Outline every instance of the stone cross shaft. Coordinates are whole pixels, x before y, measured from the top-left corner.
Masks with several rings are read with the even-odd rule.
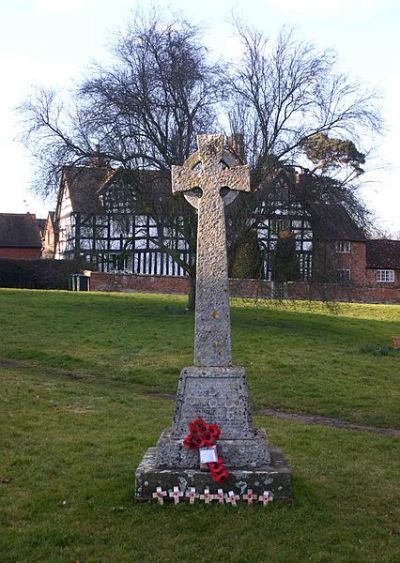
[[[196,188],[201,189],[201,197],[194,203],[195,198],[187,198],[198,210],[196,281],[195,342],[194,351],[194,365],[199,366],[209,366],[222,367],[231,365],[231,345],[227,254],[226,249],[225,204],[221,191],[222,187],[237,191],[250,191],[250,180],[248,165],[229,166],[224,158],[224,137],[219,135],[199,135],[197,139],[198,151],[188,159],[183,166],[172,166],[172,192],[190,192]]]

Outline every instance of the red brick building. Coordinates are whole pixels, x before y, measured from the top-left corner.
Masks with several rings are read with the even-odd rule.
[[[41,258],[42,250],[42,240],[39,226],[35,214],[22,214],[0,213],[0,258],[19,259],[32,260]]]
[[[400,240],[374,239],[376,240],[368,240],[366,246],[366,274],[365,285],[379,287],[387,287],[400,288]]]

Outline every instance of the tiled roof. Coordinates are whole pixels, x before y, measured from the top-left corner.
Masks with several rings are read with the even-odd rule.
[[[0,247],[41,248],[42,244],[40,231],[35,214],[18,214],[0,213]]]
[[[129,171],[113,169],[108,167],[101,167],[89,166],[87,167],[64,167],[64,178],[69,190],[73,211],[88,214],[101,213],[102,209],[100,197],[104,192],[112,183],[123,175],[132,185],[140,186],[146,189],[146,200],[151,201],[149,194],[158,201],[161,196],[167,194],[172,195],[170,184],[170,171],[146,170]]]
[[[360,241],[365,241],[366,237],[363,231],[354,221],[347,212],[345,208],[339,205],[325,204],[319,204],[315,203],[311,205],[311,220],[313,232],[316,240],[328,242],[329,241],[338,241],[342,240],[355,242]]]
[[[367,266],[368,268],[383,269],[400,269],[400,240],[375,239],[377,240],[367,240],[366,254]]]
[[[71,199],[72,207],[75,212],[79,212],[91,214],[101,211],[100,202],[97,194],[100,189],[112,178],[116,171],[108,167],[76,167],[68,166],[63,169],[63,178],[68,187]]]

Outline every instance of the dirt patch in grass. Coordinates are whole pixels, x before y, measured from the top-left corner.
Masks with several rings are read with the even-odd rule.
[[[308,415],[297,413],[290,413],[281,411],[273,408],[266,407],[259,410],[258,414],[277,417],[282,419],[310,424],[326,426],[351,430],[364,431],[392,436],[400,436],[400,429],[375,427],[351,423],[337,418],[314,415]]]
[[[264,407],[256,410],[256,414],[271,416],[282,419],[315,425],[331,427],[356,431],[363,431],[396,437],[400,437],[400,429],[392,428],[386,428],[353,423],[337,418],[317,415],[288,412],[270,407]],[[48,375],[86,382],[95,382],[94,375],[83,372],[79,372],[46,366],[35,365],[35,363],[22,360],[0,358],[0,367],[15,369],[21,369]],[[175,400],[175,394],[141,388],[135,385],[135,392],[152,397],[170,400]],[[117,387],[122,386],[126,387],[128,383],[113,380],[112,385]],[[102,384],[108,384],[103,379]]]

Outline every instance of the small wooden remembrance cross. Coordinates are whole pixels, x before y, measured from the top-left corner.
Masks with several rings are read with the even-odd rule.
[[[224,504],[224,493],[222,489],[218,489],[217,493],[214,496],[218,503],[223,504]]]
[[[199,498],[199,495],[196,491],[194,487],[190,487],[186,492],[185,495],[189,500],[190,504],[192,504],[194,503],[196,498]]]
[[[226,156],[229,151],[224,150],[224,137],[219,135],[199,135],[197,139],[198,151],[186,160],[183,166],[172,166],[172,193],[184,192],[187,200],[198,209],[197,251],[196,274],[196,303],[194,361],[195,366],[231,366],[231,349],[228,276],[224,206],[234,199],[229,191],[250,191],[250,180],[248,165],[237,165],[229,167]],[[223,188],[228,190],[228,197],[220,193]],[[196,196],[196,189],[201,191],[201,196]]]
[[[169,497],[174,499],[174,504],[178,504],[180,502],[180,498],[183,497],[183,493],[184,492],[180,491],[179,487],[175,486],[174,486],[172,491],[169,492]]]
[[[265,506],[269,504],[271,502],[273,502],[273,496],[271,492],[269,491],[264,491],[263,494],[258,497],[258,500],[263,503],[263,506]]]
[[[168,493],[167,492],[162,490],[162,487],[158,486],[155,492],[153,492],[152,497],[155,499],[157,499],[158,503],[162,505],[164,504],[164,497],[166,497]]]
[[[211,502],[214,498],[214,495],[210,493],[209,489],[207,488],[205,488],[204,492],[205,493],[200,495],[200,500],[205,500],[203,501],[207,504]]]
[[[243,500],[247,500],[247,504],[253,504],[253,502],[257,500],[257,496],[254,494],[252,489],[248,489],[247,493],[243,495]]]

